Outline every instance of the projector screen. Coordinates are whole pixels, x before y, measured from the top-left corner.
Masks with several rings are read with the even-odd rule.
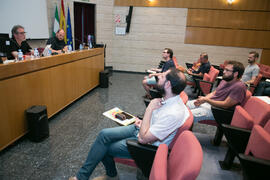
[[[9,33],[9,34],[11,38],[11,30],[14,25],[21,25],[25,28],[26,36],[27,39],[45,39],[49,38],[47,8],[46,0],[1,0],[0,11],[1,22],[0,29],[0,33]]]

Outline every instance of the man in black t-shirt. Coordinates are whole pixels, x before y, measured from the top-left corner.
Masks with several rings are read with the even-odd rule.
[[[26,32],[24,31],[24,27],[20,25],[16,25],[12,28],[11,32],[12,34],[12,38],[10,40],[10,48],[8,54],[8,59],[12,59],[17,58],[18,54],[18,50],[21,49],[23,53],[24,54],[28,54],[32,53],[33,55],[33,51],[30,49],[32,49],[26,41],[26,35],[25,37]]]
[[[64,30],[63,29],[59,29],[56,33],[56,36],[55,37],[51,37],[47,42],[47,45],[51,45],[51,49],[52,53],[56,53],[61,54],[59,53],[66,52],[67,50],[67,46],[64,40],[65,34]]]
[[[173,57],[173,53],[172,49],[168,48],[166,48],[163,50],[162,57],[165,62],[162,67],[161,69],[153,68],[150,70],[157,72],[153,74],[148,75],[150,76],[145,76],[142,82],[142,84],[143,86],[146,91],[146,93],[145,97],[151,98],[149,90],[150,90],[151,86],[155,86],[155,83],[157,82],[152,82],[150,83],[149,79],[156,77],[160,75],[160,73],[163,73],[167,71],[171,68],[175,68],[175,65],[172,59]]]
[[[211,67],[211,65],[209,61],[208,60],[208,55],[207,53],[203,53],[202,56],[201,60],[201,64],[198,70],[197,71],[195,70],[190,70],[192,69],[187,70],[187,73],[185,74],[187,79],[187,81],[189,81],[193,82],[194,80],[192,76],[203,77],[204,73],[208,73]]]

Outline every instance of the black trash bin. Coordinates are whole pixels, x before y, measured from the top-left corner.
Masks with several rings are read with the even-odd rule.
[[[33,106],[27,109],[26,112],[26,116],[28,124],[29,131],[28,136],[30,140],[36,142],[40,142],[49,137],[49,130],[48,121],[47,110],[46,106],[43,106],[39,105],[37,106]]]
[[[103,88],[108,88],[109,84],[109,70],[107,69],[103,71],[102,71],[99,73],[100,77],[100,87]]]

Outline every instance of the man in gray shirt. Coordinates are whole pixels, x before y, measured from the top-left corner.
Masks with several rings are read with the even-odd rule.
[[[248,60],[249,65],[246,67],[244,73],[242,77],[242,81],[246,84],[249,85],[253,83],[258,75],[260,70],[259,66],[256,63],[257,58],[258,60],[259,54],[257,52],[253,51],[249,53]]]

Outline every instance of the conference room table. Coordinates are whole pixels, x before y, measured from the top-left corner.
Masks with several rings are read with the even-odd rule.
[[[28,132],[27,121],[25,115],[25,110],[34,105],[45,105],[47,108],[48,118],[49,118],[94,88],[99,85],[99,72],[104,71],[104,48],[93,48],[95,49],[76,51],[69,53],[39,58],[32,60],[27,60],[0,65],[0,151],[17,140]]]

